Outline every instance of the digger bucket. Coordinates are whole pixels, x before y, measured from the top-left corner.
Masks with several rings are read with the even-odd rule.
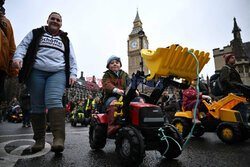
[[[173,76],[177,78],[178,79],[183,78],[190,82],[195,78],[197,77],[196,70],[197,72],[197,64],[195,59],[191,53],[188,53],[189,49],[185,47],[185,48],[180,47],[182,46],[176,45],[174,44],[167,48],[159,48],[155,51],[144,49],[141,50],[141,54],[145,61],[146,66],[147,66],[151,73],[149,77],[147,79],[152,80],[150,79],[157,78],[163,76]],[[204,65],[210,60],[208,51],[206,54],[204,51],[195,50],[195,52],[192,48],[190,51],[195,55],[199,62],[199,72],[203,69]]]

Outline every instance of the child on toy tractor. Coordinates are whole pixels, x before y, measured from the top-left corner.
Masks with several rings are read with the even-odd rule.
[[[119,126],[111,126],[114,122],[114,120],[113,116],[115,111],[119,111],[116,105],[114,105],[118,100],[120,96],[124,94],[124,92],[129,84],[130,80],[127,73],[125,71],[121,70],[122,65],[120,57],[119,57],[112,55],[107,61],[106,69],[107,68],[109,69],[108,70],[104,72],[103,79],[102,79],[104,95],[103,100],[109,119],[109,123],[110,125],[108,131],[111,132],[117,128]],[[134,102],[144,102],[142,98],[140,96],[139,98],[139,93],[140,92],[136,91],[136,97],[138,97],[134,99]]]
[[[196,117],[197,118],[195,122],[197,123],[194,128],[193,135],[198,137],[204,134],[205,131],[212,132],[217,132],[218,137],[225,143],[230,144],[245,140],[250,137],[250,130],[249,126],[244,123],[244,119],[242,118],[242,114],[237,109],[236,111],[236,106],[242,103],[246,102],[246,98],[237,96],[237,95],[230,93],[225,97],[217,101],[212,102],[209,96],[205,96],[201,94],[199,96],[199,104],[197,108]],[[183,96],[183,112],[176,112],[175,117],[173,121],[173,125],[178,128],[181,133],[183,137],[186,137],[190,132],[193,125],[192,121],[193,119],[193,115],[194,107],[196,103],[197,94],[195,89],[190,86],[188,90],[184,91]],[[203,98],[209,101],[208,102],[204,100],[202,101],[200,100]],[[196,85],[196,81],[194,79],[194,85]]]
[[[74,112],[72,117],[70,121],[71,121],[71,125],[74,126],[78,125],[77,124],[77,123],[81,123],[81,125],[83,125],[87,126],[88,124],[86,120],[85,119],[84,109],[83,102],[80,102],[78,107],[77,108]]]
[[[197,99],[197,91],[195,87],[197,86],[197,78],[195,78],[189,88],[183,92],[183,106],[182,106],[185,111],[190,111],[194,112],[195,107]],[[195,116],[196,123],[200,123],[199,118],[206,116],[204,112],[206,109],[204,105],[205,104],[200,104],[202,103],[202,99],[211,100],[211,97],[207,95],[203,95],[201,91],[199,94],[199,99],[198,106],[196,112],[196,118]],[[200,117],[199,114],[203,115]]]
[[[91,121],[89,131],[89,141],[91,149],[101,149],[105,146],[107,138],[111,139],[115,139],[116,151],[123,165],[132,166],[139,165],[143,160],[146,150],[158,150],[162,155],[169,159],[178,157],[182,151],[181,149],[183,142],[181,135],[175,127],[171,125],[165,125],[162,112],[160,107],[152,104],[144,103],[144,100],[139,96],[139,92],[136,90],[141,76],[145,78],[144,73],[137,72],[129,84],[128,74],[121,70],[121,62],[119,57],[115,56],[111,56],[107,62],[107,67],[108,69],[103,76],[104,104],[107,112],[95,114]],[[163,130],[166,135],[171,137],[168,142],[164,139],[164,135],[160,133],[160,129]],[[134,85],[131,83],[137,83]]]

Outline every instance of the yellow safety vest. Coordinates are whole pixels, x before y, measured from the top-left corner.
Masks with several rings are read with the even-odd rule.
[[[87,103],[85,110],[88,110],[89,105],[89,101],[90,101],[88,98]],[[93,98],[92,102],[92,106],[94,109],[95,105],[95,100]]]

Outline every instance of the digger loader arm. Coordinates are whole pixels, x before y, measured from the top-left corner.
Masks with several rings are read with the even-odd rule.
[[[145,61],[146,66],[147,66],[151,73],[149,77],[146,79],[150,80],[154,78],[174,76],[178,79],[182,78],[190,82],[195,78],[197,77],[196,71],[197,65],[196,61],[192,54],[188,53],[188,51],[194,51],[193,52],[194,56],[195,55],[199,62],[199,72],[203,69],[204,65],[210,60],[208,51],[206,54],[204,51],[195,50],[195,52],[193,49],[189,50],[187,47],[183,48],[179,45],[174,44],[167,48],[159,48],[155,51],[144,49],[141,50],[141,54]]]

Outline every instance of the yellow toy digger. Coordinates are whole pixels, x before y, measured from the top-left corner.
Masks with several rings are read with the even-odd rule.
[[[148,67],[151,73],[147,80],[159,79],[159,82],[157,82],[156,87],[153,91],[150,96],[144,96],[145,101],[152,104],[156,104],[165,88],[171,85],[177,87],[185,89],[190,85],[193,79],[197,77],[197,73],[200,73],[205,64],[209,61],[209,53],[205,53],[204,51],[200,51],[186,48],[182,48],[181,46],[177,45],[171,45],[170,47],[164,48],[159,48],[155,51],[144,49],[141,50],[141,54],[145,61],[146,66]],[[232,108],[241,102],[246,102],[246,98],[237,96],[230,93],[228,96],[216,102],[210,103],[203,101],[207,109],[206,116],[204,119],[200,114],[201,123],[196,124],[193,134],[195,136],[199,136],[203,135],[205,131],[217,131],[218,136],[223,142],[228,143],[233,143],[237,142],[241,140],[245,140],[249,138],[249,126],[243,124],[243,120],[239,111],[232,110]],[[173,121],[174,126],[176,126],[182,134],[184,138],[188,135],[191,130],[193,124],[192,121],[193,118],[192,111],[184,111],[182,112],[177,112]],[[182,83],[178,83],[174,81],[174,78],[179,79],[184,79]],[[197,64],[195,61],[196,58],[199,63],[199,67],[197,70]],[[192,51],[193,55],[189,53]]]
[[[218,101],[214,101],[209,103],[204,100],[202,101],[205,105],[207,109],[205,112],[206,116],[205,117],[201,114],[198,114],[198,118],[200,121],[200,123],[197,123],[192,134],[197,137],[202,136],[206,131],[211,132],[217,132],[218,137],[224,142],[228,144],[236,143],[236,142],[248,139],[250,130],[248,125],[244,125],[242,117],[239,111],[233,110],[236,105],[242,102],[246,102],[246,98],[237,96],[231,93],[229,95],[223,98]],[[193,121],[193,115],[192,111],[183,111],[181,112],[176,112],[175,117],[172,124],[179,129],[183,137],[186,137],[189,133],[193,124],[192,119]]]

